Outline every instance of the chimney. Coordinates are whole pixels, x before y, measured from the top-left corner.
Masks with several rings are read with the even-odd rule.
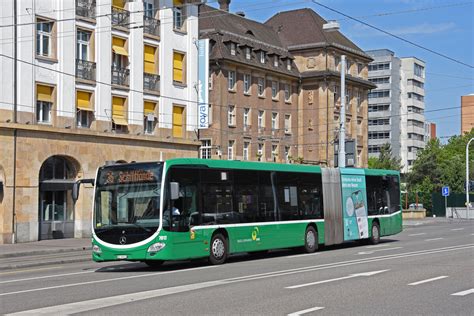
[[[218,0],[219,6],[220,6],[220,10],[226,11],[229,12],[229,8],[231,0]]]

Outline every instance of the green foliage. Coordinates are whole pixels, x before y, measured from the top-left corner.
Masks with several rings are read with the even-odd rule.
[[[431,209],[431,193],[441,192],[442,186],[449,186],[452,193],[461,193],[465,192],[465,172],[466,168],[465,159],[465,153],[467,142],[474,137],[474,128],[471,132],[461,136],[454,136],[450,138],[447,144],[443,145],[438,139],[430,141],[424,149],[418,152],[417,158],[414,162],[411,172],[407,174],[407,185],[409,193],[409,203],[415,203],[413,195],[418,191],[419,202],[423,204],[427,209]],[[474,178],[474,140],[470,146],[469,153],[470,178]]]
[[[380,154],[378,158],[374,157],[370,157],[368,161],[368,167],[371,169],[377,169],[396,170],[400,171],[402,167],[400,163],[400,159],[393,156],[392,150],[390,144],[386,143],[381,147]]]

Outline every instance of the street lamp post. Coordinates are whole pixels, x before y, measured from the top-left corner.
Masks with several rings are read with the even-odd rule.
[[[345,167],[346,154],[345,151],[345,112],[345,81],[346,59],[346,55],[341,55],[341,98],[340,121],[339,147],[338,158],[338,167],[343,168]]]
[[[470,218],[469,214],[470,210],[469,191],[469,148],[470,143],[474,140],[474,138],[471,138],[468,142],[466,146],[466,189],[466,202],[467,214],[466,214],[468,219]]]

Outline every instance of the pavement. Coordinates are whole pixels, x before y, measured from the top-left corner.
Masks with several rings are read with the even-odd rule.
[[[44,240],[35,242],[0,245],[0,270],[14,269],[48,265],[91,261],[91,238],[75,238],[73,239],[62,239]],[[422,225],[433,225],[445,223],[456,223],[463,220],[456,220],[438,217],[434,218],[429,217],[422,219],[416,219],[404,220],[403,224],[405,228],[415,227]]]
[[[70,263],[86,261],[91,261],[91,238],[72,238],[70,239],[61,239],[45,240],[27,243],[7,244],[0,245],[0,270],[24,268],[37,266]]]

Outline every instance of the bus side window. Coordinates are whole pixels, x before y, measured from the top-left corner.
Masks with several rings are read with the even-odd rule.
[[[193,168],[185,168],[175,167],[171,169],[170,181],[178,182],[180,186],[179,198],[171,203],[173,208],[168,208],[165,211],[168,216],[171,215],[172,231],[188,232],[190,224],[196,225],[200,222],[197,203],[198,203],[198,193],[197,189],[199,181],[199,169]]]
[[[298,190],[299,200],[299,208],[302,219],[322,219],[324,216],[323,206],[322,189],[322,179],[321,174],[302,174],[298,176],[299,180]]]
[[[298,186],[297,188],[299,174],[283,172],[277,172],[277,186],[278,208],[280,212],[280,220],[284,221],[287,220],[296,220],[300,219],[300,216],[298,208]]]
[[[271,180],[271,172],[265,171],[258,171],[258,211],[257,220],[263,222],[273,221],[277,220]]]
[[[238,213],[241,215],[241,222],[254,222],[258,221],[258,188],[257,183],[255,180],[255,171],[238,170],[234,170],[234,205],[236,205]]]

